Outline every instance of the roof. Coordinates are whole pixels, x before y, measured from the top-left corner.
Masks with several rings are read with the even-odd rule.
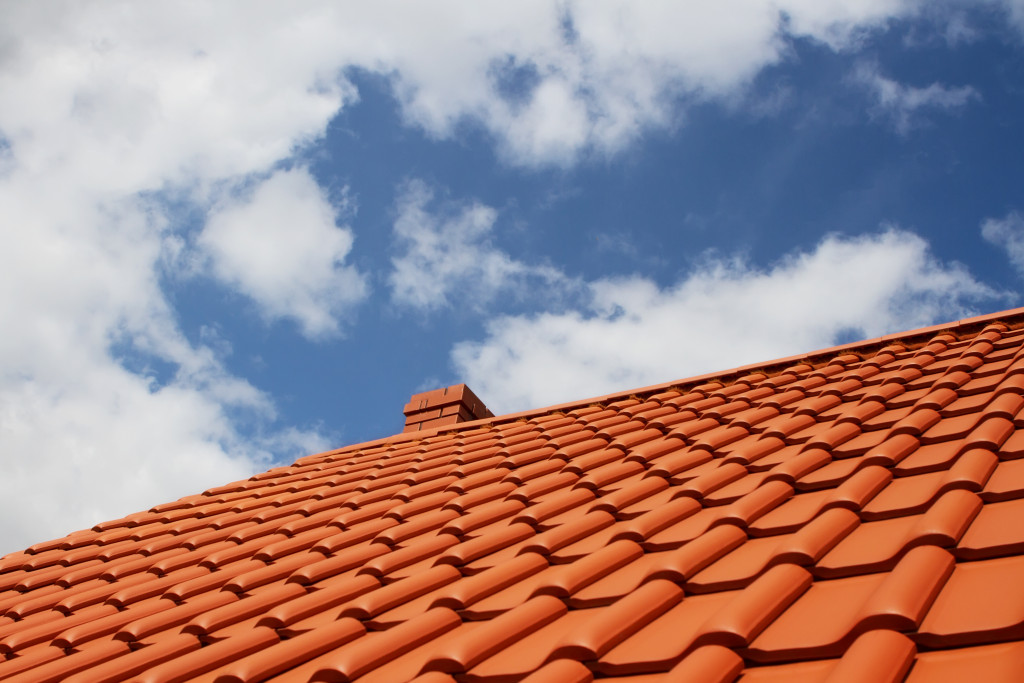
[[[415,432],[306,457],[294,463],[0,558],[0,678],[12,681],[216,680],[349,681],[630,681],[634,683],[820,681],[1017,681],[1024,661],[1024,309],[556,408]]]

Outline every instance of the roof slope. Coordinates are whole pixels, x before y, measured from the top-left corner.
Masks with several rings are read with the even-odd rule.
[[[1024,312],[1014,310],[995,321],[980,319],[748,369],[529,414],[500,417],[343,448],[35,546],[0,559],[0,677],[6,680],[283,681],[591,681],[875,681],[1018,681],[1024,664],[1024,328]]]

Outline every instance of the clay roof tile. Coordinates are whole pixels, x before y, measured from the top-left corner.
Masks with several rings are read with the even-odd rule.
[[[408,433],[316,454],[259,474],[0,557],[0,678],[7,680],[332,680],[450,682],[457,680],[579,681],[638,676],[651,681],[907,680],[1014,679],[1024,656],[1020,580],[1024,537],[1024,311],[1015,311],[722,373],[512,416],[484,417],[464,426],[452,405],[413,406]],[[421,401],[467,399],[467,388],[423,393]]]

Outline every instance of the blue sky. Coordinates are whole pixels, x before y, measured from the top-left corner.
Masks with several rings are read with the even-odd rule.
[[[402,429],[402,405],[415,392],[466,381],[496,413],[550,405],[1020,305],[1024,261],[1024,5],[1018,0],[970,2],[751,0],[729,3],[538,2],[489,3],[167,3],[163,5],[10,2],[0,34],[0,326],[0,553],[238,478],[309,452],[389,435]]]

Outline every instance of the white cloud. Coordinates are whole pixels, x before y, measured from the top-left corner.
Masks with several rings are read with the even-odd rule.
[[[882,29],[895,20],[918,13],[923,8],[930,8],[930,3],[913,0],[790,0],[777,4],[779,11],[785,16],[788,30],[795,35],[806,36],[826,44],[835,50],[844,50],[858,47],[866,35],[872,31]]]
[[[300,324],[303,333],[312,339],[338,333],[338,318],[367,295],[366,279],[353,267],[344,264],[353,243],[352,230],[336,226],[336,212],[306,168],[285,171],[278,171],[266,179],[214,207],[198,240],[199,247],[209,256],[216,276],[256,302],[266,319],[293,318]]]
[[[271,2],[239,5],[145,5],[67,2],[61,7],[18,1],[5,6],[3,70],[0,74],[0,93],[6,105],[0,112],[0,125],[23,169],[41,174],[61,169],[75,172],[81,183],[93,190],[123,192],[159,188],[169,182],[189,184],[261,170],[292,152],[295,146],[321,135],[328,120],[354,92],[335,72],[342,61],[333,45],[330,8],[284,7]]]
[[[389,65],[407,120],[442,138],[453,135],[467,118],[484,126],[494,136],[506,160],[521,165],[570,165],[582,154],[608,155],[619,151],[650,129],[678,124],[681,102],[731,100],[763,69],[789,56],[788,37],[800,35],[840,51],[854,46],[865,33],[884,28],[890,20],[913,14],[923,4],[915,0],[749,0],[634,3],[626,0],[592,0],[557,3],[537,0],[498,8],[491,6],[468,7],[462,2],[437,2],[421,7],[405,7],[406,26],[392,28],[403,44],[379,51],[381,66]],[[372,34],[379,43],[388,44],[389,29]],[[374,4],[382,12],[392,11],[385,2]],[[507,93],[509,80],[520,86]]]
[[[236,16],[206,5],[119,5],[70,2],[60,6],[8,2],[0,28],[0,133],[4,156],[0,172],[0,329],[0,554],[243,476],[320,441],[315,433],[295,428],[276,429],[273,399],[225,370],[212,348],[188,341],[164,286],[165,269],[188,268],[181,250],[189,212],[182,216],[154,197],[161,192],[205,212],[213,189],[252,174],[262,174],[320,133],[351,92],[323,56],[332,32],[304,35],[320,22],[294,8],[248,7]],[[347,238],[333,242],[337,254]]]
[[[1013,211],[1001,219],[988,219],[983,222],[981,229],[982,236],[991,243],[1003,249],[1020,275],[1024,276],[1024,217],[1019,212]]]
[[[476,202],[460,204],[443,202],[434,208],[434,193],[424,182],[415,180],[408,183],[397,200],[394,238],[399,254],[392,258],[392,271],[389,277],[393,302],[425,311],[444,307],[456,302],[472,308],[482,308],[501,292],[517,293],[533,283],[569,289],[572,283],[557,270],[548,266],[530,265],[514,259],[494,245],[490,238],[498,213],[492,208]]]
[[[231,479],[261,465],[267,453],[281,454],[287,443],[310,445],[311,434],[273,428],[273,399],[226,371],[209,344],[188,341],[165,286],[200,269],[188,229],[211,218],[200,246],[225,284],[256,301],[265,316],[294,318],[308,335],[330,334],[362,282],[344,261],[352,240],[301,171],[272,173],[322,136],[330,119],[358,94],[343,74],[352,67],[390,77],[407,122],[437,136],[454,136],[468,119],[488,132],[507,161],[525,165],[570,164],[584,154],[618,152],[648,129],[676,124],[679,101],[728,98],[765,67],[786,58],[790,34],[823,41],[837,50],[854,46],[857,35],[914,11],[916,4],[892,0],[808,0],[663,3],[522,1],[503,5],[458,2],[296,3],[251,2],[179,3],[33,2],[5,2],[0,38],[0,330],[0,552]],[[237,218],[254,205],[296,210],[311,219],[293,244],[261,219],[242,237]],[[251,198],[214,206],[218,191],[266,177]],[[253,247],[274,244],[290,260],[269,267]],[[322,237],[326,253],[310,258],[309,243]],[[310,267],[297,279],[298,263]]]
[[[876,101],[875,111],[891,121],[899,133],[905,134],[916,124],[920,110],[929,109],[947,110],[960,108],[972,101],[980,99],[979,93],[970,86],[949,87],[938,83],[933,83],[923,88],[902,84],[881,74],[877,64],[861,63],[853,73],[853,80],[865,88]]]
[[[1015,23],[1020,30],[1024,31],[1024,0],[1002,0],[1002,2],[1006,7],[1012,22]]]
[[[1003,296],[975,280],[961,265],[936,261],[921,237],[891,228],[884,233],[856,238],[827,237],[810,253],[795,253],[768,270],[759,270],[741,261],[711,260],[668,289],[642,277],[598,280],[591,284],[589,305],[578,311],[502,317],[490,322],[484,340],[457,344],[451,358],[461,378],[486,400],[491,410],[504,412],[544,406],[563,401],[672,380],[830,346],[844,332],[871,337],[955,318],[968,310],[971,303]]]
[[[582,153],[614,154],[649,129],[678,123],[680,101],[731,99],[760,71],[789,57],[789,37],[809,38],[838,51],[857,47],[859,38],[927,5],[919,0],[709,0],[634,3],[627,0],[527,0],[502,7],[444,0],[424,5],[393,0],[362,5],[308,2],[293,6],[262,2],[174,6],[66,3],[59,12],[27,2],[9,4],[4,21],[10,33],[0,91],[20,104],[0,116],[0,126],[18,146],[20,160],[42,169],[61,158],[86,157],[103,185],[150,186],[244,174],[287,157],[295,146],[316,138],[339,107],[357,97],[354,87],[341,75],[348,66],[365,69],[391,78],[407,121],[439,137],[452,136],[466,119],[484,126],[494,137],[507,160],[524,165],[572,163]],[[45,142],[30,133],[48,128]]]
[[[211,348],[191,345],[178,329],[174,314],[160,288],[158,272],[166,220],[139,199],[130,198],[101,204],[60,179],[53,184],[17,172],[0,182],[0,206],[4,207],[3,247],[0,251],[0,320],[6,333],[0,336],[0,454],[0,553],[244,476],[277,457],[292,453],[313,434],[266,432],[267,444],[262,434],[275,418],[271,399],[244,380],[226,373]]]

